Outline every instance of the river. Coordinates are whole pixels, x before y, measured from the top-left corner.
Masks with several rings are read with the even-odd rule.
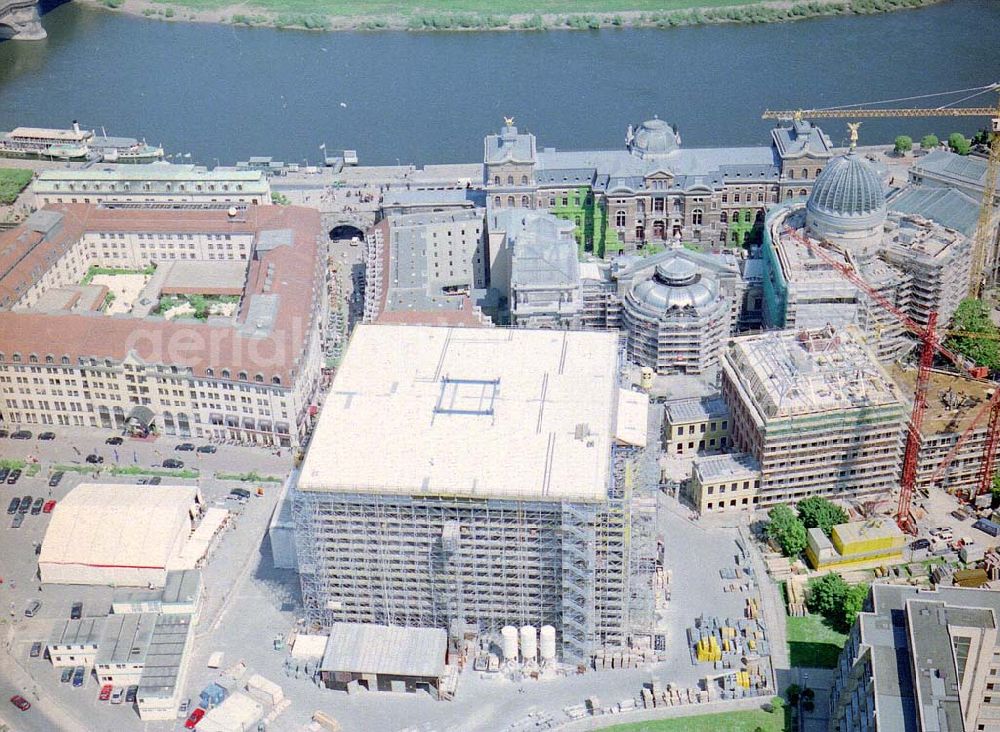
[[[621,147],[626,125],[656,115],[678,124],[685,147],[767,143],[768,124],[758,118],[764,108],[789,108],[866,102],[982,85],[1000,79],[1000,1],[956,0],[927,8],[873,16],[840,17],[760,26],[710,26],[667,30],[429,33],[325,33],[146,20],[68,3],[44,15],[45,42],[0,42],[0,130],[25,125],[66,127],[74,118],[87,128],[105,126],[109,134],[139,136],[205,164],[232,163],[252,155],[271,155],[289,162],[317,161],[323,142],[331,150],[355,147],[366,164],[468,162],[482,159],[482,135],[499,127],[505,114],[536,134],[540,145],[564,148]],[[889,142],[897,134],[973,132],[979,120],[868,120],[861,128],[861,143]],[[846,143],[846,126],[839,120],[824,124],[836,145]],[[996,102],[989,94],[974,101],[981,104]]]

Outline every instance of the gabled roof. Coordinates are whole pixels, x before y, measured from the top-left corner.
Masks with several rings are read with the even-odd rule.
[[[900,213],[919,215],[971,237],[975,232],[980,207],[978,202],[967,194],[954,188],[920,184],[908,186],[888,201],[889,208]]]
[[[818,127],[806,120],[794,121],[790,126],[778,126],[772,129],[771,134],[776,149],[780,158],[816,157],[821,158],[827,158],[832,156],[832,145],[828,136]]]

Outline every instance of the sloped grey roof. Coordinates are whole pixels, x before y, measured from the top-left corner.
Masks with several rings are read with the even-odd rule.
[[[889,209],[902,213],[919,215],[969,236],[973,235],[976,229],[979,210],[979,203],[970,196],[954,188],[920,184],[906,187],[888,202]]]
[[[320,671],[348,671],[352,672],[438,678],[444,674],[447,643],[447,631],[443,629],[403,627],[353,623],[333,623],[320,667]]]
[[[485,137],[485,150],[484,159],[486,163],[515,162],[532,162],[535,158],[535,139],[533,135],[526,133],[519,133],[515,126],[505,126],[498,135],[494,134]]]
[[[914,174],[926,173],[933,174],[956,181],[982,188],[984,184],[986,171],[986,160],[975,156],[961,156],[945,150],[934,150],[916,161],[911,169]]]
[[[773,128],[771,132],[774,143],[780,156],[793,158],[811,155],[815,157],[827,157],[831,155],[832,145],[828,136],[810,122],[806,120],[792,122],[791,126],[780,126]]]

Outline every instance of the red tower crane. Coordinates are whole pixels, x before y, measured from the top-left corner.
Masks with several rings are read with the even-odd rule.
[[[926,326],[919,324],[870,285],[850,266],[832,256],[822,242],[815,242],[788,226],[784,231],[865,293],[884,310],[890,313],[920,339],[921,347],[912,411],[910,416],[904,455],[900,494],[896,517],[897,524],[905,533],[916,534],[916,526],[912,511],[912,496],[916,484],[918,460],[921,443],[921,429],[927,402],[927,391],[934,354],[939,352],[968,377],[976,378],[958,356],[939,342],[936,330],[937,312],[930,312]],[[990,416],[984,456],[981,466],[976,496],[988,490],[992,476],[996,450],[1000,435],[1000,390],[996,388],[990,402]],[[942,473],[985,412],[984,407],[935,472]]]

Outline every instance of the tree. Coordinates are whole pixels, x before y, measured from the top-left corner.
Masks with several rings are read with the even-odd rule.
[[[868,592],[868,587],[862,583],[858,585],[850,586],[843,598],[841,624],[844,629],[848,629],[853,626],[858,614],[862,609],[867,598]]]
[[[921,138],[920,145],[922,149],[927,150],[933,149],[938,147],[940,143],[939,138],[933,134],[929,134]]]
[[[848,521],[848,516],[840,507],[820,497],[809,497],[800,502],[797,507],[798,511],[798,516],[806,529],[818,527],[822,529],[827,536],[831,535],[833,526]]]
[[[818,613],[829,619],[837,610],[843,606],[843,601],[849,591],[850,587],[839,574],[831,573],[809,580],[807,587],[807,606],[811,612]]]
[[[789,506],[779,505],[769,511],[769,521],[766,528],[766,536],[778,545],[785,556],[792,557],[796,556],[804,550],[807,544],[807,535],[805,527]]]
[[[796,705],[802,692],[800,685],[792,683],[785,691],[785,696],[791,705]]]
[[[970,152],[971,144],[969,140],[960,132],[954,132],[948,136],[948,144],[950,149],[955,153],[961,155],[966,155]]]
[[[996,473],[993,478],[991,488],[991,509],[1000,506],[1000,473]]]
[[[913,145],[913,141],[911,137],[904,135],[900,135],[895,138],[894,145],[894,151],[898,154],[902,155],[912,150]]]
[[[1000,369],[1000,341],[989,338],[982,338],[955,336],[947,339],[947,347],[962,354],[976,363],[992,370]],[[967,299],[960,303],[953,318],[952,330],[975,333],[980,333],[990,336],[1000,335],[1000,330],[990,320],[988,308],[981,300]]]
[[[989,129],[984,127],[980,129],[972,139],[972,144],[990,145],[991,133]]]

